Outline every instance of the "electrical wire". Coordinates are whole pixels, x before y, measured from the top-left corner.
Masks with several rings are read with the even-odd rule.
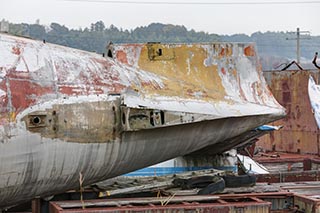
[[[61,1],[82,2],[96,2],[100,3],[117,4],[136,4],[163,5],[284,5],[305,4],[320,4],[320,1],[268,1],[264,1],[246,2],[248,1],[240,2],[184,2],[164,1],[153,1],[155,2],[149,1],[132,1],[118,0],[120,1],[112,0],[61,0]]]

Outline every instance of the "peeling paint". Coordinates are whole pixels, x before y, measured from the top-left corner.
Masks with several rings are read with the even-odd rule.
[[[285,116],[284,110],[276,101],[268,89],[259,66],[251,44],[222,43],[204,44],[164,44],[152,43],[144,44],[110,45],[107,54],[113,58],[29,39],[0,34],[0,199],[0,208],[37,197],[47,196],[78,187],[79,172],[84,176],[84,185],[90,184],[193,152],[240,135],[261,125]],[[247,55],[243,51],[249,45],[251,49]],[[225,147],[221,146],[216,152],[223,151]]]

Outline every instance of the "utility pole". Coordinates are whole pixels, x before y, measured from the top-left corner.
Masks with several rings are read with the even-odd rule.
[[[297,31],[297,51],[296,49],[297,53],[297,63],[300,64],[300,30],[298,26]]]
[[[310,32],[308,31],[300,31],[300,28],[298,27],[296,32],[289,32],[292,33],[296,33],[296,38],[286,38],[286,40],[295,40],[297,41],[296,46],[297,44],[296,48],[297,62],[299,65],[300,63],[300,40],[303,39],[311,39],[309,38],[301,38],[301,34],[310,36]]]

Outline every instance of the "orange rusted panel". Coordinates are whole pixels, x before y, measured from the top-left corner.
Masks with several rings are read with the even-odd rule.
[[[320,70],[298,71],[276,71],[264,72],[264,75],[272,92],[279,103],[286,108],[287,113],[286,117],[274,123],[276,125],[283,125],[284,127],[279,131],[268,134],[260,139],[257,145],[262,147],[267,151],[281,151],[293,153],[314,154],[319,155],[319,132],[312,110],[308,94],[308,83],[309,75],[313,76],[317,84],[320,78]]]

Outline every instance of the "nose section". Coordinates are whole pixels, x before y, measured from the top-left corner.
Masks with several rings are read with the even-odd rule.
[[[118,109],[120,104],[120,96],[104,97],[104,101],[102,101],[102,96],[92,96],[87,97],[91,101],[84,101],[82,97],[76,97],[63,99],[66,103],[62,103],[60,99],[50,101],[49,103],[40,104],[40,103],[27,109],[23,112],[19,114],[19,121],[22,121],[28,132],[40,135],[42,138],[55,139],[59,139],[67,142],[78,143],[103,143],[114,140],[114,138],[118,136],[119,129],[118,124],[120,123],[119,118],[119,113]]]

